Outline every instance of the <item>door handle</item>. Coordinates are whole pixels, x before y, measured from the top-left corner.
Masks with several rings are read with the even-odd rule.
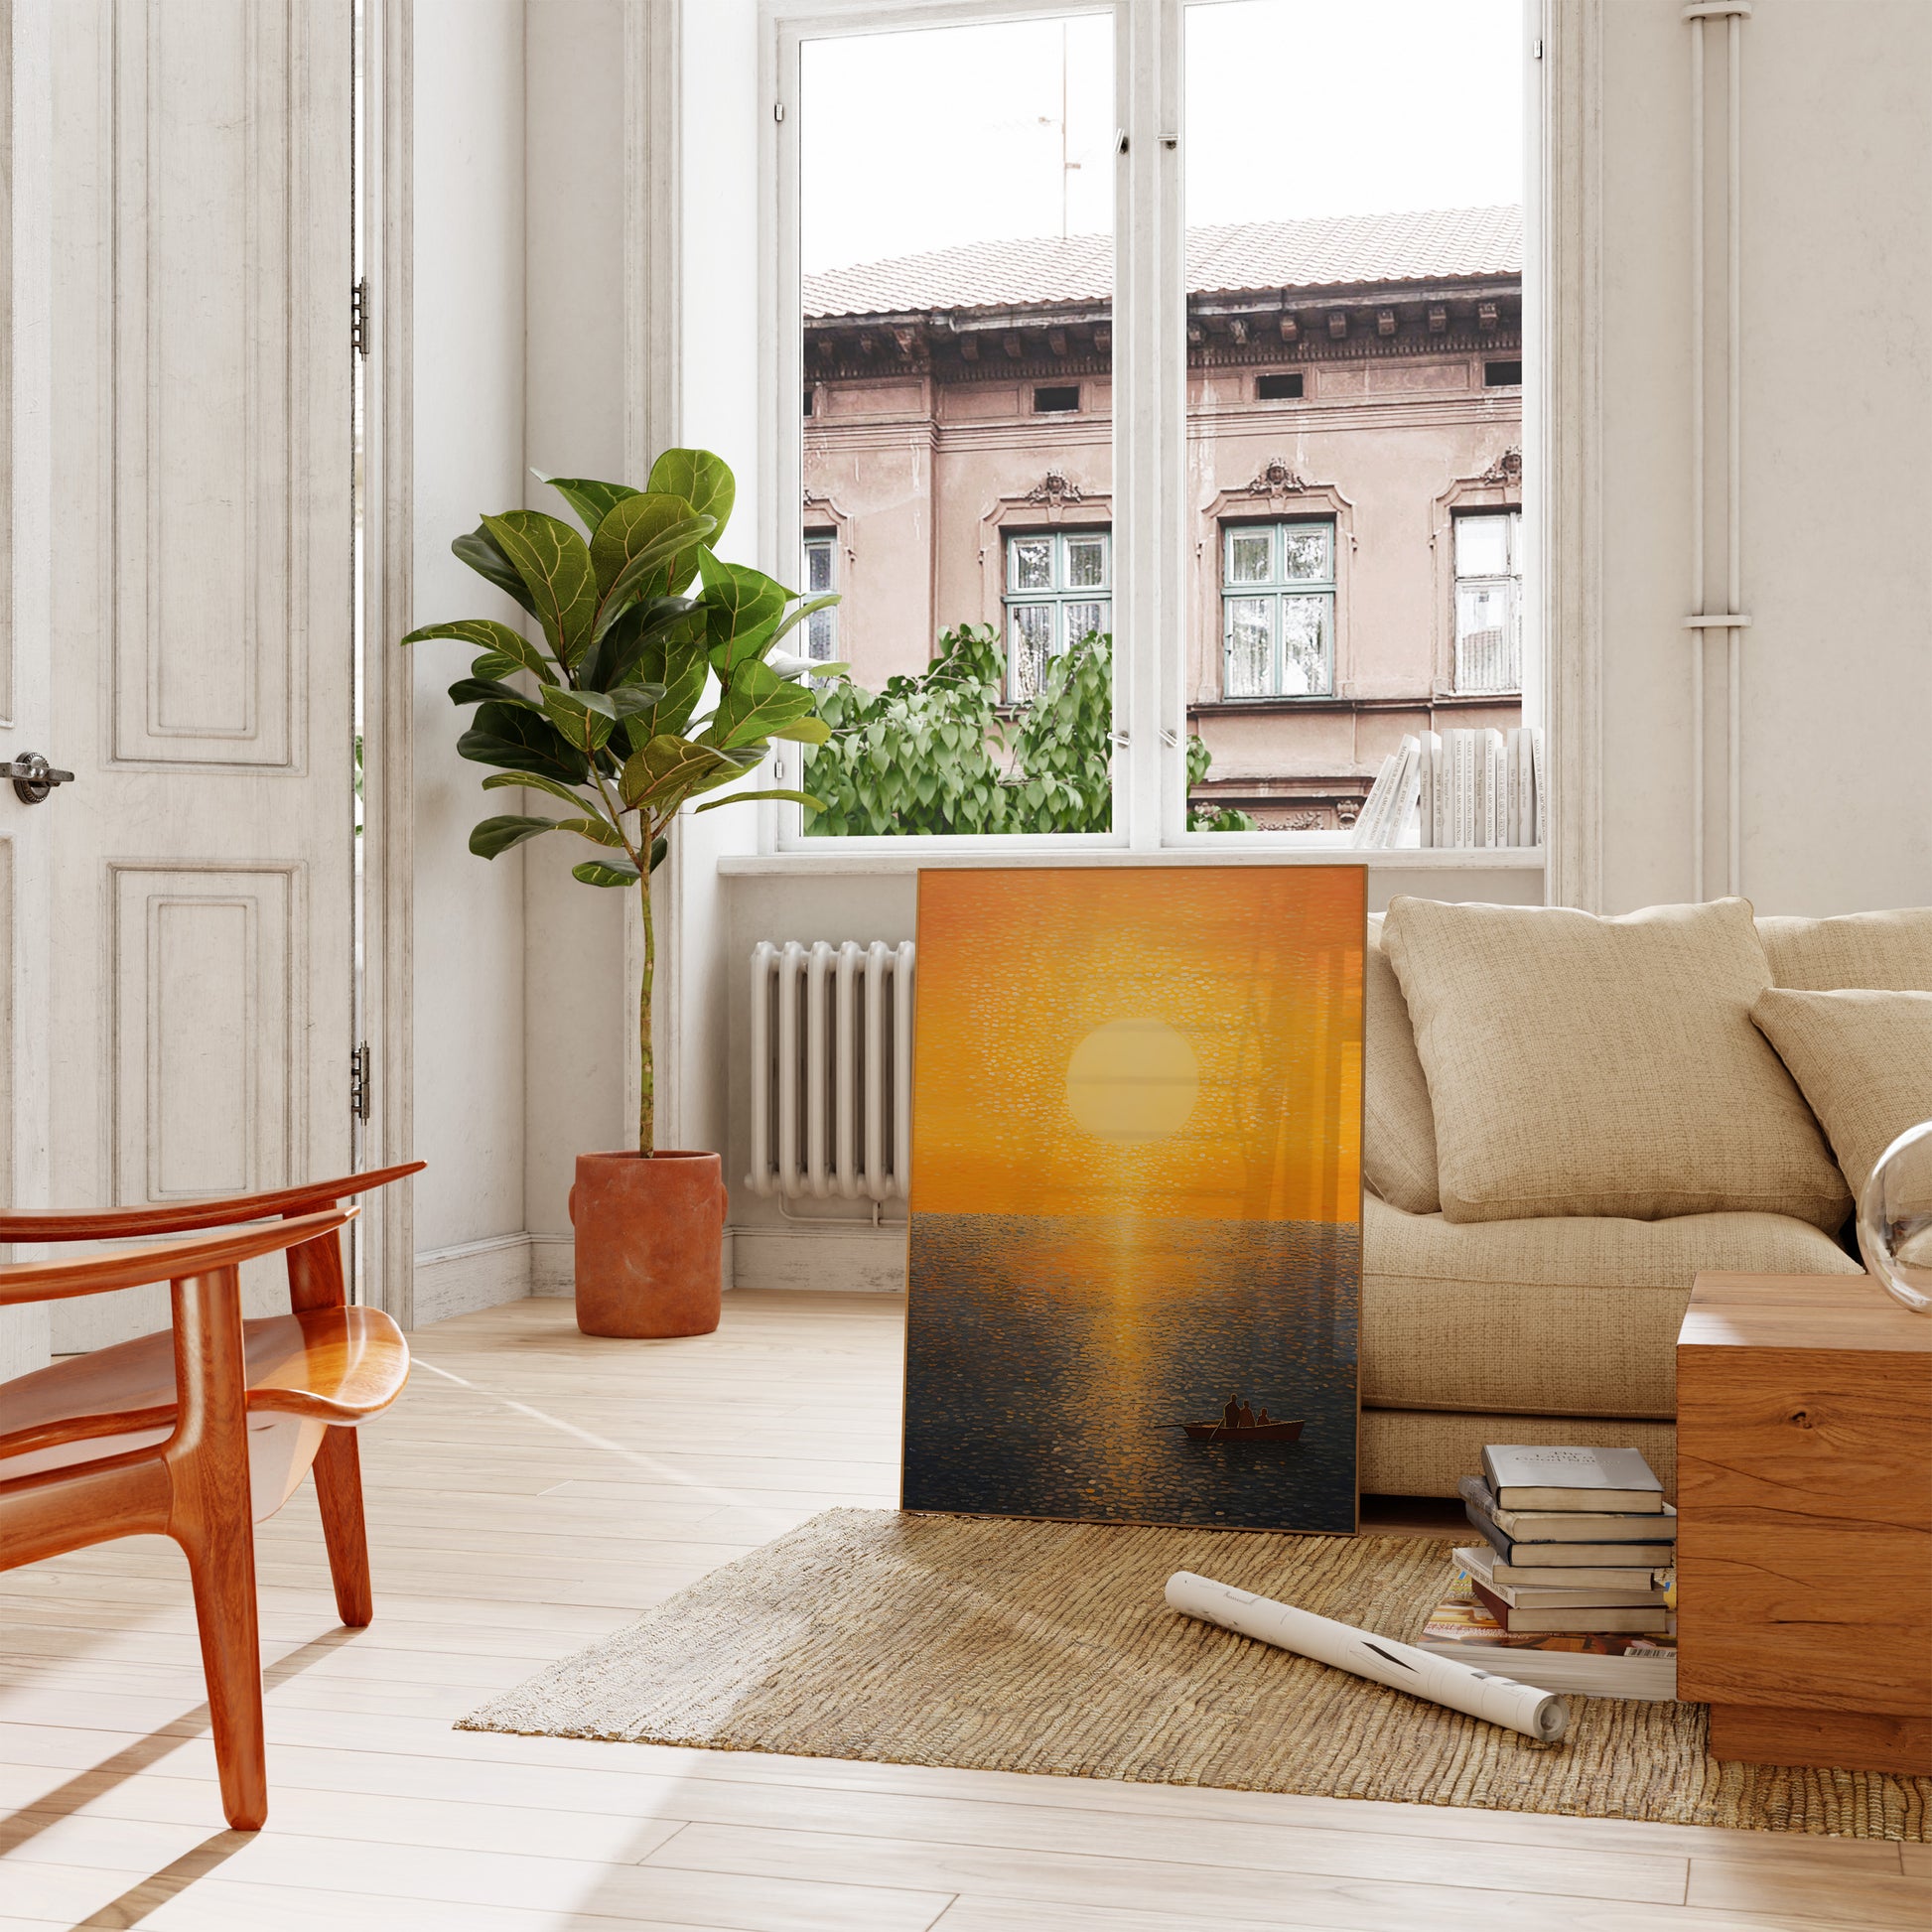
[[[45,757],[37,753],[27,752],[0,765],[0,775],[11,779],[15,793],[22,802],[31,804],[44,801],[55,786],[75,780],[73,772],[53,767]]]

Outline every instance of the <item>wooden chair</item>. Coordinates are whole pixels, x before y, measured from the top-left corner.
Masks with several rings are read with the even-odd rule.
[[[357,1211],[335,1202],[421,1170],[421,1163],[266,1194],[97,1213],[0,1214],[0,1240],[46,1242],[232,1229],[186,1242],[0,1268],[0,1306],[83,1295],[166,1281],[171,1284],[173,1329],[63,1361],[0,1386],[0,1572],[129,1534],[167,1534],[181,1544],[190,1566],[225,1815],[234,1829],[259,1830],[267,1809],[252,1524],[278,1510],[313,1463],[338,1608],[345,1624],[364,1626],[372,1612],[354,1427],[392,1404],[408,1376],[408,1344],[386,1313],[346,1306],[339,1231]],[[291,1314],[243,1320],[239,1263],[279,1251],[288,1255]]]

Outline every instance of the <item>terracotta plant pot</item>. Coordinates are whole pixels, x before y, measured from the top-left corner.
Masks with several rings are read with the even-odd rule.
[[[604,1337],[657,1338],[705,1334],[717,1329],[721,1317],[722,1244],[727,1198],[719,1154],[662,1149],[649,1158],[633,1153],[580,1154],[569,1209],[576,1234],[576,1315],[581,1332]]]

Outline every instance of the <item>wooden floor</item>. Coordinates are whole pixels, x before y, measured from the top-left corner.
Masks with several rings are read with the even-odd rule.
[[[901,1304],[895,1298],[740,1293],[714,1338],[654,1344],[585,1340],[561,1301],[531,1301],[420,1331],[414,1380],[400,1408],[365,1434],[378,1620],[354,1635],[335,1625],[311,1490],[261,1531],[272,1818],[254,1838],[221,1831],[184,1566],[171,1545],[144,1539],[0,1578],[0,1928],[146,1927],[217,1932],[608,1932],[622,1926],[839,1932],[1251,1932],[1297,1926],[1367,1932],[1764,1932],[1932,1925],[1932,1848],[735,1754],[455,1732],[454,1718],[697,1577],[829,1505],[894,1502]]]

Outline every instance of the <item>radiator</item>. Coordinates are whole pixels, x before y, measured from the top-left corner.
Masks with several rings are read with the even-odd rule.
[[[752,953],[750,995],[752,1190],[760,1195],[864,1198],[876,1202],[907,1198],[909,1162],[914,945],[759,942]]]

